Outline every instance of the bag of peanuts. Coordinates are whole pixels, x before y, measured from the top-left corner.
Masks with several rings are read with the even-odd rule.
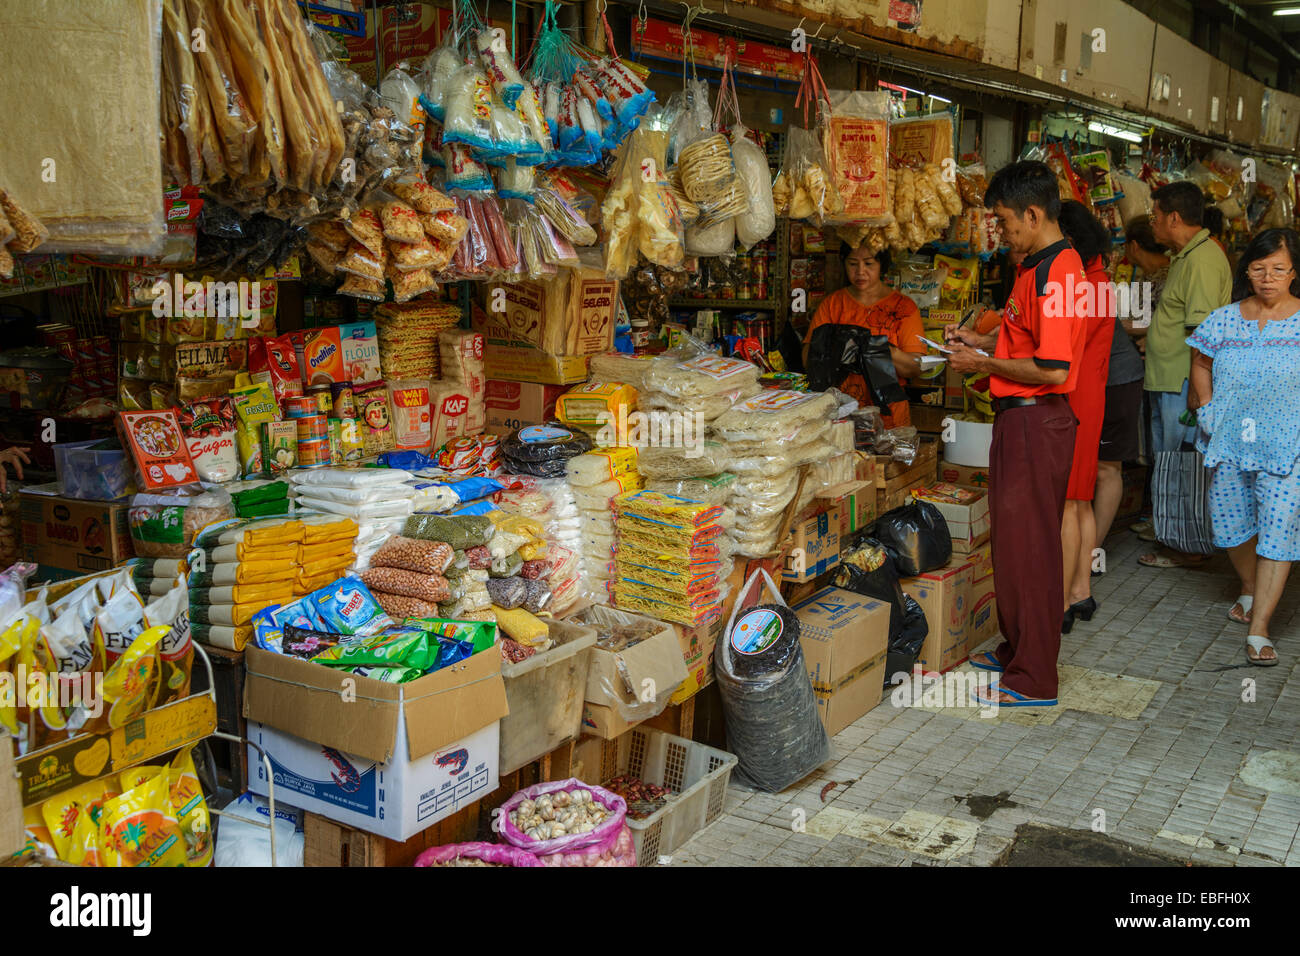
[[[391,567],[426,574],[442,574],[453,562],[455,553],[451,546],[443,542],[424,540],[395,535],[378,548],[371,559],[371,567]]]
[[[441,574],[426,574],[393,567],[375,567],[372,560],[372,567],[360,575],[362,581],[374,591],[409,597],[432,603],[444,602],[450,600],[451,594],[448,582]]]

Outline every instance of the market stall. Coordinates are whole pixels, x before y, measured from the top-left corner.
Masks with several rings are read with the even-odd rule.
[[[839,283],[838,248],[891,252],[888,285],[912,300],[930,339],[952,323],[994,321],[1009,267],[985,195],[989,133],[978,109],[826,63],[818,54],[736,37],[602,5],[583,32],[560,4],[428,7],[416,41],[371,64],[334,15],[305,15],[290,1],[121,0],[153,17],[156,72],[131,114],[162,141],[143,185],[157,209],[105,211],[92,240],[76,238],[81,190],[60,199],[0,176],[0,287],[39,315],[0,356],[0,375],[19,424],[4,437],[49,457],[17,494],[1,496],[0,690],[36,673],[61,692],[47,702],[0,696],[1,750],[23,772],[21,862],[219,866],[263,861],[274,832],[280,857],[321,865],[653,866],[721,813],[730,776],[776,793],[828,760],[831,737],[880,703],[889,674],[953,668],[997,632],[987,506],[990,407],[987,380],[955,375],[935,349],[901,382],[878,341],[859,398],[840,390],[839,358],[824,349],[803,366],[810,317]],[[1219,149],[1182,157],[1148,137],[1140,154],[1026,128],[997,152],[1040,159],[1119,236],[1162,180],[1192,178],[1220,205],[1233,235],[1292,221],[1296,186],[1289,170]],[[144,754],[121,752],[128,722],[165,724]],[[693,708],[707,699],[725,718],[722,733],[697,740]],[[195,697],[209,709],[183,722],[163,719]],[[249,822],[274,812],[263,800],[294,808],[263,832]],[[152,821],[132,846],[123,834],[136,813]],[[1138,473],[1120,517],[1141,508]],[[40,298],[52,283],[77,305]],[[900,402],[911,423],[885,425]],[[201,745],[219,726],[228,747]]]

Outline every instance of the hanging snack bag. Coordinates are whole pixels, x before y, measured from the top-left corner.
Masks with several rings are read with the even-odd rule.
[[[200,479],[218,483],[233,480],[239,476],[240,466],[235,444],[236,418],[232,401],[228,397],[190,403],[182,407],[179,419],[189,451]]]
[[[830,96],[831,112],[823,130],[822,140],[828,169],[833,176],[835,186],[844,204],[844,210],[836,219],[840,221],[858,221],[885,225],[891,215],[887,205],[886,184],[889,136],[889,94],[858,91],[834,91]]]
[[[136,466],[138,487],[142,490],[154,490],[180,487],[198,482],[199,476],[183,436],[176,413],[171,410],[142,412],[119,412],[118,425],[123,445],[130,450]]]

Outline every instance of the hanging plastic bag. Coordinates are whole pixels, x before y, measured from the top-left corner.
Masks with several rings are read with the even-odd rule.
[[[513,109],[524,89],[524,82],[508,50],[505,38],[505,31],[500,28],[492,28],[479,31],[475,43],[481,62],[494,91],[508,109]]]
[[[776,221],[768,163],[763,150],[747,136],[745,128],[738,123],[733,129],[731,137],[733,159],[739,179],[746,188],[749,210],[735,218],[736,238],[745,250],[769,237],[775,229]]]
[[[445,95],[448,82],[453,75],[465,65],[463,56],[459,52],[454,42],[455,32],[448,30],[445,36],[443,43],[426,58],[419,79],[421,87],[421,102],[427,113],[440,123],[445,121]]]
[[[491,87],[485,72],[476,65],[467,65],[459,70],[447,81],[444,98],[445,116],[443,134],[444,146],[456,144],[489,152],[494,150]]]
[[[822,142],[827,164],[845,209],[835,218],[842,221],[859,221],[884,226],[890,218],[886,192],[889,136],[889,94],[885,92],[835,91],[829,95],[830,112],[822,125]]]

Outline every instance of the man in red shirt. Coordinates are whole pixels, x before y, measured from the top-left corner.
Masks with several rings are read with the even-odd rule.
[[[956,372],[989,374],[995,414],[990,460],[990,510],[994,580],[1002,642],[996,651],[972,657],[974,666],[1003,673],[997,686],[978,698],[981,704],[1003,706],[1055,706],[1058,689],[1057,669],[1064,590],[1060,532],[1077,423],[1065,397],[1077,381],[1086,328],[1086,317],[1076,315],[1076,291],[1085,283],[1082,261],[1065,239],[1057,223],[1061,203],[1055,174],[1042,162],[1019,162],[1003,168],[992,178],[984,201],[997,217],[1005,242],[1024,257],[996,336],[949,326],[945,333],[953,350],[948,365]],[[993,358],[979,353],[992,348]]]

